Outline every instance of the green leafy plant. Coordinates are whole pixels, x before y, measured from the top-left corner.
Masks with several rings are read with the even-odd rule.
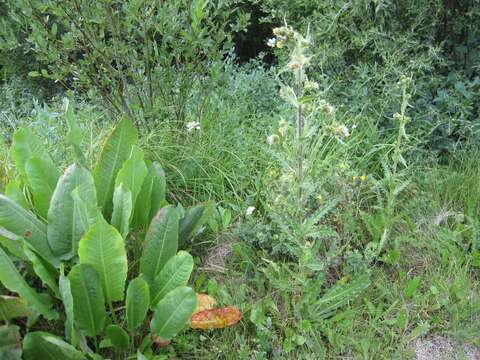
[[[182,127],[185,118],[186,104],[192,95],[193,85],[198,84],[203,90],[201,97],[205,100],[213,86],[214,76],[206,77],[202,75],[206,72],[215,73],[212,69],[217,66],[231,47],[231,32],[243,30],[247,19],[236,11],[236,1],[185,0],[174,2],[111,1],[99,3],[93,7],[86,1],[54,1],[45,2],[13,1],[6,3],[5,10],[12,22],[0,23],[0,36],[5,39],[5,51],[23,50],[37,60],[37,66],[29,72],[30,76],[46,78],[60,83],[67,88],[89,91],[91,96],[100,96],[113,113],[127,115],[143,127],[152,128],[152,123],[164,118],[172,118]]]
[[[25,359],[49,358],[81,359],[115,353],[119,357],[135,354],[140,343],[142,352],[149,353],[153,335],[163,341],[169,341],[185,326],[196,305],[196,294],[187,284],[193,269],[193,257],[185,251],[178,251],[180,244],[190,238],[200,226],[208,221],[208,211],[202,205],[180,210],[166,202],[165,175],[159,163],[146,161],[141,149],[136,145],[137,133],[131,121],[125,118],[117,125],[105,142],[92,174],[81,162],[79,134],[82,130],[74,124],[72,113],[67,110],[70,129],[68,136],[79,160],[67,168],[61,176],[42,144],[28,128],[21,128],[14,134],[11,152],[17,171],[16,177],[9,179],[7,188],[17,189],[0,197],[0,283],[11,293],[16,293],[19,297],[2,295],[0,305],[1,320],[8,321],[17,316],[28,316],[28,328],[41,316],[50,321],[62,318],[65,322],[64,339],[42,331],[29,332],[23,340],[23,355]],[[149,328],[143,324],[152,316]],[[24,266],[27,270],[25,275],[21,270]]]
[[[328,199],[324,199],[322,188],[326,181],[319,180],[322,176],[329,179],[330,171],[324,162],[331,161],[326,154],[331,148],[342,147],[350,136],[349,128],[337,121],[334,107],[321,98],[319,85],[309,79],[307,73],[311,63],[310,45],[311,39],[309,34],[304,36],[286,25],[273,30],[275,37],[269,40],[269,45],[288,50],[289,57],[285,66],[279,71],[280,95],[292,110],[288,114],[292,119],[281,119],[274,133],[267,137],[268,149],[272,162],[264,177],[264,207],[266,221],[273,235],[270,246],[274,254],[283,255],[278,261],[264,259],[267,265],[263,270],[271,285],[282,294],[283,301],[296,318],[285,332],[284,350],[288,352],[306,343],[312,349],[319,350],[308,329],[313,325],[317,326],[325,319],[332,316],[342,307],[354,301],[370,284],[370,274],[366,270],[339,279],[332,285],[325,282],[328,272],[341,255],[340,235],[325,219],[340,203],[342,196],[335,192]]]

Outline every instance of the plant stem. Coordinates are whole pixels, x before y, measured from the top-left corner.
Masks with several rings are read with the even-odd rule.
[[[117,316],[116,318],[115,310],[113,306],[112,301],[109,301],[109,308],[112,315],[112,316],[114,323],[118,325],[119,324],[118,321]]]
[[[296,118],[297,142],[297,163],[298,192],[298,198],[299,214],[300,226],[302,226],[303,220],[303,211],[304,207],[303,200],[303,193],[304,171],[304,159],[303,136],[304,128],[303,119],[302,106],[299,102],[297,109]],[[301,98],[303,92],[302,90],[303,70],[300,66],[296,75],[297,84],[296,89],[296,94],[297,100]]]

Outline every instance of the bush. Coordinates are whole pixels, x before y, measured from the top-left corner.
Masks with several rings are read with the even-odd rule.
[[[210,81],[217,65],[231,47],[231,31],[242,30],[246,17],[235,17],[234,2],[229,0],[213,3],[203,0],[143,3],[136,1],[113,1],[97,3],[93,7],[89,2],[66,1],[31,2],[27,1],[7,1],[8,14],[18,26],[12,43],[29,52],[38,63],[38,68],[30,72],[30,76],[48,78],[67,87],[88,92],[92,98],[99,95],[115,114],[125,113],[148,129],[150,122],[160,121],[173,116],[182,126],[185,115],[185,104],[190,97],[192,85],[199,83],[203,90],[201,96],[206,97],[211,89]],[[3,37],[12,36],[5,28]]]

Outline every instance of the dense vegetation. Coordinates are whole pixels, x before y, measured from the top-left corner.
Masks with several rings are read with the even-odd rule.
[[[480,119],[480,2],[476,0],[401,1],[367,0],[343,1],[323,0],[195,0],[161,1],[7,0],[0,7],[0,359],[38,359],[152,359],[187,358],[218,359],[421,358],[432,341],[450,358],[480,356]]]

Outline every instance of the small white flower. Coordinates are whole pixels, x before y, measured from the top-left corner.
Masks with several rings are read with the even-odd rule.
[[[267,142],[269,146],[270,144],[270,146],[274,144],[275,142],[275,135],[270,135],[268,136],[267,137]]]
[[[308,80],[305,83],[305,90],[318,90],[319,88],[319,84],[317,82]]]
[[[351,127],[352,130],[356,129],[358,125],[357,124],[353,124]]]
[[[337,135],[344,136],[342,137],[346,138],[350,136],[350,133],[348,129],[345,125],[339,125],[335,128],[335,132]]]
[[[186,125],[187,131],[190,132],[193,130],[199,130],[200,128],[200,123],[195,121],[191,121],[193,122],[188,122]]]
[[[270,38],[269,40],[268,38],[267,45],[267,46],[272,47],[272,48],[276,46],[276,39],[274,38]]]
[[[245,216],[250,216],[255,210],[256,208],[253,206],[251,206],[247,208],[245,214],[247,215]]]

